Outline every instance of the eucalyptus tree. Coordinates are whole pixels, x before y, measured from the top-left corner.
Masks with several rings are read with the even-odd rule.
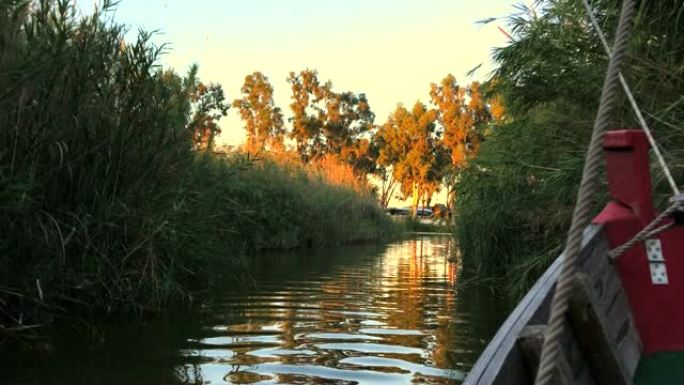
[[[393,176],[398,182],[404,197],[411,197],[414,217],[421,197],[431,196],[439,188],[443,166],[443,148],[440,144],[436,131],[437,110],[429,109],[418,100],[410,111],[399,103],[394,111],[388,118],[387,122],[379,128],[377,135],[380,146],[378,161],[379,166],[387,168],[391,167]]]
[[[337,156],[340,160],[351,165],[361,174],[372,171],[369,149],[369,139],[375,117],[365,94],[348,91],[334,92],[330,81],[323,83],[319,80],[317,71],[308,69],[296,74],[292,71],[288,78],[292,92],[292,102],[290,106],[293,112],[291,138],[295,140],[297,151],[304,162],[330,154]]]
[[[212,150],[215,137],[221,132],[218,122],[221,118],[226,116],[231,104],[226,104],[226,98],[222,86],[216,83],[210,83],[206,84],[198,80],[197,75],[197,66],[193,64],[185,81],[190,97],[192,104],[192,116],[187,126],[192,136],[193,143],[196,149],[205,150]]]
[[[468,161],[476,156],[485,129],[492,119],[490,108],[481,92],[479,82],[473,82],[466,87],[459,86],[455,77],[450,73],[438,84],[432,83],[430,91],[431,100],[438,110],[437,120],[442,131],[441,142],[450,157],[450,167],[446,167],[443,174],[444,182],[448,189],[449,205],[453,199],[452,194],[459,172],[467,165]]]
[[[282,110],[274,105],[273,96],[273,89],[267,77],[260,72],[255,72],[246,76],[241,90],[242,97],[234,100],[232,105],[239,110],[240,115],[245,125],[246,137],[246,149],[251,155],[266,149],[282,149],[285,131]]]
[[[325,101],[333,85],[329,82],[321,84],[318,78],[317,71],[306,69],[297,74],[291,71],[287,79],[290,84],[292,93],[290,107],[293,113],[292,121],[292,130],[289,135],[295,142],[297,151],[303,161],[320,156],[324,153],[325,144],[321,134],[325,121]]]

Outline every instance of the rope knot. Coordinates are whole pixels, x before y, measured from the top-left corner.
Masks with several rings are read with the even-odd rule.
[[[612,261],[631,248],[635,245],[647,239],[649,239],[669,229],[675,225],[684,225],[684,194],[678,194],[670,198],[670,206],[653,220],[630,240],[610,251],[608,257]],[[661,226],[657,226],[670,217],[674,220]]]
[[[670,199],[671,203],[677,206],[676,211],[672,215],[674,222],[675,226],[684,226],[684,194],[677,194]]]

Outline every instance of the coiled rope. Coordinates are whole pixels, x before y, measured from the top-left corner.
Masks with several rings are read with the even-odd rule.
[[[606,75],[604,82],[599,106],[585,163],[577,200],[569,233],[566,241],[565,258],[552,303],[550,320],[543,344],[540,363],[535,383],[537,385],[550,385],[554,380],[558,359],[561,349],[561,336],[563,332],[565,317],[568,306],[569,295],[572,289],[572,279],[577,270],[577,260],[580,252],[583,230],[590,223],[594,196],[599,184],[598,179],[603,158],[602,149],[602,138],[610,122],[610,117],[615,108],[620,83],[619,78],[620,68],[626,54],[635,8],[635,0],[624,0],[618,25],[613,53],[610,58]]]

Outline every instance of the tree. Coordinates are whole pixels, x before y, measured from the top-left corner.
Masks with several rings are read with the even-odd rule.
[[[325,149],[327,153],[340,154],[348,147],[358,147],[361,136],[368,132],[372,128],[375,115],[371,109],[365,94],[355,94],[349,91],[340,93],[329,91],[326,100],[325,120],[322,132],[325,139]]]
[[[186,79],[186,87],[190,95],[193,113],[188,125],[188,129],[192,135],[194,148],[202,150],[211,150],[215,136],[220,134],[220,128],[217,123],[222,117],[226,116],[230,105],[226,104],[224,92],[220,84],[210,83],[207,85],[197,79],[197,66],[193,65],[190,70]]]
[[[341,160],[351,165],[362,176],[373,170],[367,161],[368,157],[368,138],[363,137],[372,130],[375,116],[371,109],[365,94],[348,91],[337,93],[332,90],[332,85],[330,81],[322,84],[318,79],[317,71],[308,69],[296,74],[291,72],[288,78],[292,89],[292,102],[290,106],[293,112],[293,129],[290,135],[297,143],[297,151],[304,162],[330,154],[335,155]]]
[[[364,138],[352,140],[348,145],[342,147],[340,153],[336,155],[339,160],[352,167],[353,170],[358,179],[366,179],[366,175],[375,172],[377,155],[374,150],[371,140]]]
[[[190,75],[194,76],[191,71],[186,77],[181,76],[171,69],[167,69],[157,73],[159,80],[159,86],[157,91],[160,95],[160,99],[165,100],[166,106],[166,113],[163,117],[157,119],[159,126],[166,127],[178,127],[178,131],[186,133],[188,139],[194,137],[191,133],[187,131],[192,115],[192,102],[190,98],[193,88],[194,80],[189,77]],[[190,144],[194,145],[194,142]]]
[[[392,168],[393,177],[400,183],[401,191],[405,197],[411,196],[414,217],[421,197],[430,195],[438,189],[443,166],[439,162],[445,158],[441,155],[443,151],[438,141],[435,122],[437,117],[437,110],[429,109],[418,100],[411,111],[407,110],[403,105],[399,104],[387,121],[380,129],[377,134],[381,144],[378,161],[379,165]]]
[[[432,83],[430,94],[433,104],[439,109],[438,120],[443,130],[442,142],[450,152],[452,165],[456,168],[462,168],[470,158],[474,157],[478,150],[483,129],[491,120],[491,114],[483,96],[481,92],[481,85],[477,82],[472,82],[468,88],[460,87],[453,75],[448,74],[439,85]]]
[[[301,158],[305,162],[312,158],[322,155],[324,145],[321,135],[322,128],[325,123],[325,107],[324,102],[332,86],[329,82],[325,84],[320,84],[315,70],[306,69],[297,74],[290,72],[287,80],[291,84],[292,100],[290,107],[293,113],[291,120],[293,128],[289,136],[296,141],[296,149]]]
[[[243,97],[233,101],[232,105],[239,110],[240,115],[245,124],[245,129],[247,134],[246,149],[250,154],[255,154],[268,147],[272,149],[282,148],[285,131],[282,112],[280,108],[274,106],[273,97],[273,89],[268,80],[261,72],[255,72],[246,76],[241,90]]]
[[[374,131],[369,141],[368,154],[369,157],[372,162],[372,168],[370,172],[376,176],[381,182],[377,187],[379,190],[379,196],[380,202],[383,208],[387,208],[394,192],[396,188],[397,182],[393,175],[392,166],[388,163],[384,163],[380,161],[380,154],[384,151],[387,144],[383,135],[385,135],[385,131],[381,128]]]
[[[380,201],[383,208],[387,208],[397,185],[396,181],[390,168],[386,167],[378,167],[378,168],[375,174],[378,175],[381,181],[380,190]]]
[[[444,170],[445,184],[448,189],[449,205],[453,199],[453,188],[459,173],[478,152],[481,139],[484,129],[491,120],[491,114],[483,96],[481,92],[481,85],[477,82],[473,82],[466,88],[460,87],[453,75],[449,74],[438,84],[431,84],[430,96],[433,103],[438,109],[438,121],[443,131],[441,143],[450,156],[452,166]]]

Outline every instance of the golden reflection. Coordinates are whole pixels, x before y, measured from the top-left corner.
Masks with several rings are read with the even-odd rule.
[[[310,383],[326,383],[330,380],[346,380],[372,384],[378,382],[395,383],[393,379],[408,383],[457,384],[464,374],[453,370],[458,352],[471,348],[457,345],[466,333],[454,319],[457,311],[455,286],[458,274],[458,264],[453,262],[454,246],[447,237],[425,236],[390,245],[379,255],[341,256],[329,265],[318,266],[307,272],[308,264],[303,267],[292,266],[291,279],[270,277],[264,289],[236,305],[242,318],[240,323],[220,329],[226,334],[249,334],[254,344],[246,343],[234,349],[235,355],[224,361],[214,359],[213,363],[228,362],[233,366],[232,372],[228,366],[222,375],[230,382],[263,380],[280,382],[297,379]],[[204,376],[215,370],[214,366],[205,366]]]

